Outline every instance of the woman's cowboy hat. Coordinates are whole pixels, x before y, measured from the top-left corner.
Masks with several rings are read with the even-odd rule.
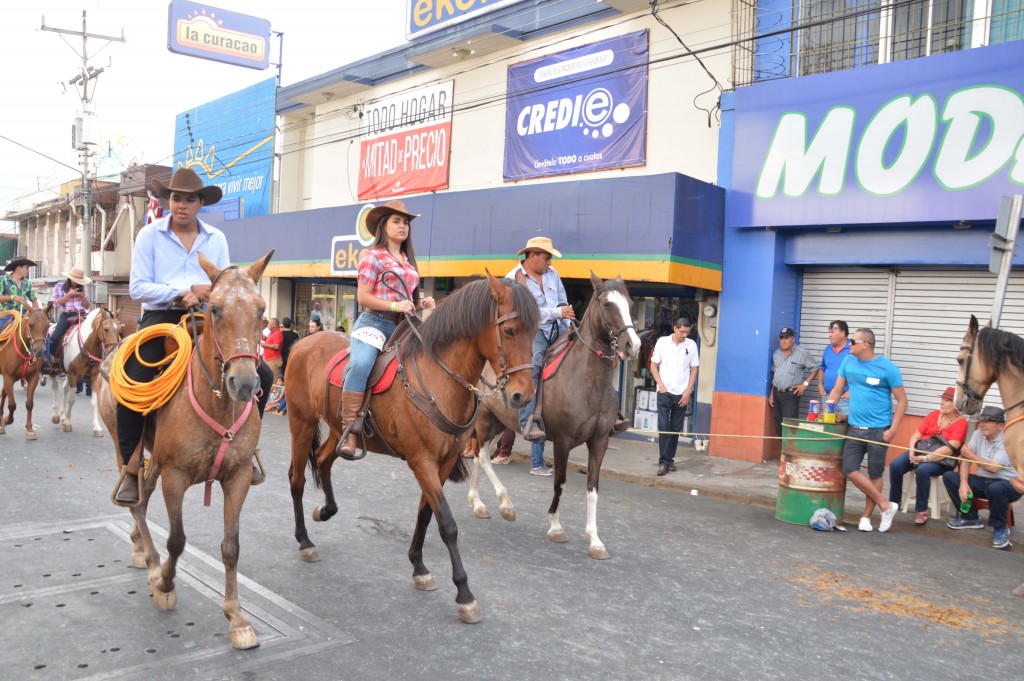
[[[519,251],[516,256],[517,261],[524,253],[532,251],[542,251],[550,254],[551,256],[561,258],[562,254],[558,250],[554,248],[551,239],[547,237],[534,237],[529,240],[526,246]]]
[[[191,168],[179,168],[173,175],[169,184],[165,185],[155,178],[151,182],[152,189],[162,198],[167,200],[172,192],[187,194],[195,194],[201,197],[206,205],[213,205],[220,201],[223,195],[221,188],[215,185],[204,186],[201,179]]]
[[[372,236],[376,236],[380,220],[386,215],[395,214],[403,215],[411,221],[421,215],[408,212],[403,201],[399,200],[391,200],[382,205],[375,207],[366,213],[364,220],[365,227]]]
[[[13,272],[17,268],[21,266],[35,267],[36,263],[28,258],[21,257],[12,260],[4,267],[4,271]]]
[[[83,286],[92,282],[91,278],[85,276],[84,270],[80,267],[73,267],[65,276],[73,282]]]

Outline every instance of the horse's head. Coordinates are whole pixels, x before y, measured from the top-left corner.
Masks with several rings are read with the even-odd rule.
[[[45,350],[45,340],[50,326],[49,313],[52,308],[52,303],[48,303],[45,308],[34,308],[29,310],[24,322],[25,341],[29,353],[36,358],[41,358]]]
[[[212,283],[201,352],[205,361],[216,360],[222,372],[222,381],[232,399],[241,402],[251,401],[257,394],[260,386],[257,370],[259,345],[261,338],[261,322],[266,306],[257,286],[264,270],[275,251],[271,250],[266,256],[244,269],[233,266],[222,269],[218,268],[199,252],[199,262]]]
[[[597,317],[601,323],[595,331],[607,340],[620,360],[627,361],[636,358],[640,350],[641,342],[632,323],[631,306],[632,302],[621,276],[603,281],[591,271],[591,278],[594,289],[594,297],[590,308],[596,307]]]
[[[980,332],[978,320],[973,314],[956,359],[960,367],[956,384],[955,405],[965,415],[975,415],[981,408],[985,394],[996,378],[996,367],[977,351]]]
[[[483,353],[497,374],[498,384],[504,386],[503,393],[507,406],[518,409],[524,407],[533,396],[535,389],[532,371],[532,346],[539,322],[539,308],[526,287],[507,280],[499,280],[486,271],[492,295],[497,304],[494,320],[495,334],[481,334],[480,345]]]
[[[101,352],[116,345],[120,340],[122,336],[122,325],[118,318],[122,308],[119,308],[113,313],[104,308],[100,308],[100,311],[94,319],[92,323],[92,335],[100,340],[101,348]]]

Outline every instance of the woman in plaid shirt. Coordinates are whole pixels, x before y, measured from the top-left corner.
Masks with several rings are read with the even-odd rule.
[[[413,313],[417,308],[419,280],[411,236],[411,221],[420,215],[407,212],[404,201],[394,200],[371,209],[365,216],[365,226],[374,239],[373,245],[360,257],[357,280],[357,302],[363,310],[352,329],[348,369],[342,390],[342,427],[346,428],[355,421],[364,400],[367,381],[377,355],[394,332],[404,313]],[[356,459],[357,435],[351,431],[338,452],[342,457],[351,460]],[[423,309],[433,309],[436,303],[432,297],[425,297],[419,302]]]
[[[71,317],[78,321],[84,317],[90,306],[90,301],[85,286],[91,282],[90,278],[85,276],[83,269],[79,267],[75,267],[68,272],[65,282],[55,284],[53,292],[53,304],[61,311],[52,334],[50,346],[50,355],[56,360],[62,356],[62,344],[63,338],[71,324]]]

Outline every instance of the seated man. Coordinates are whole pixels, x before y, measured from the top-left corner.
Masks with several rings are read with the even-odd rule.
[[[989,500],[989,523],[994,529],[992,548],[1003,549],[1011,546],[1006,518],[1009,505],[1020,499],[1024,490],[1024,484],[1017,480],[1017,474],[1003,445],[1004,411],[995,407],[985,407],[979,416],[978,427],[968,443],[961,450],[960,456],[965,460],[960,465],[965,471],[969,461],[977,463],[977,473],[964,476],[957,471],[950,471],[943,474],[943,481],[954,506],[959,508],[962,502],[967,502],[969,492],[975,497]],[[979,519],[977,509],[973,507],[966,513],[958,513],[956,518],[946,524],[952,529],[981,529],[985,524]]]

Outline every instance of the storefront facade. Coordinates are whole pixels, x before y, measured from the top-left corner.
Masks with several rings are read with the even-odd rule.
[[[798,343],[820,359],[831,319],[846,320],[851,329],[872,328],[878,341],[876,351],[892,359],[902,369],[911,414],[894,441],[905,443],[919,418],[938,407],[938,394],[956,381],[956,354],[971,313],[984,322],[990,316],[997,277],[988,271],[991,253],[989,242],[1002,196],[1024,193],[1024,41],[824,74],[755,84],[735,90],[723,102],[723,130],[719,164],[721,184],[727,188],[720,359],[714,398],[713,432],[751,436],[747,438],[712,438],[713,453],[756,461],[778,455],[777,443],[756,436],[774,434],[767,402],[772,354],[782,325],[796,328]],[[1024,334],[1024,273],[1013,272],[1000,327]],[[998,405],[998,393],[987,400]]]

